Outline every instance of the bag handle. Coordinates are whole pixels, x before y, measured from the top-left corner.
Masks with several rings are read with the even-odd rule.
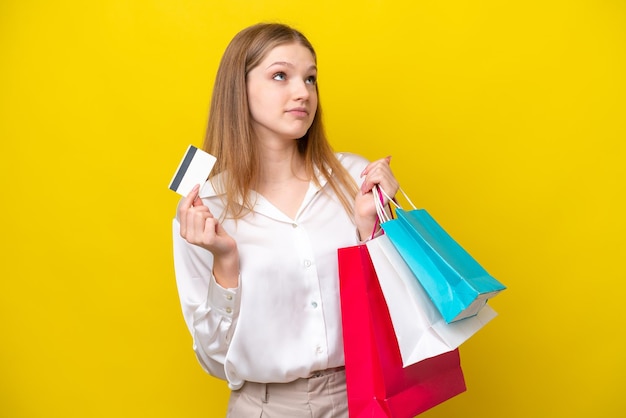
[[[390,215],[385,212],[383,205],[383,200],[384,202],[383,196],[386,197],[390,202],[391,200],[379,185],[374,185],[372,190],[373,192],[374,202],[375,206],[379,223],[383,223],[391,220]]]
[[[391,197],[385,192],[383,188],[378,185],[374,185],[372,190],[373,192],[374,202],[377,214],[377,221],[374,226],[370,239],[373,239],[376,235],[378,226],[393,219],[394,219],[393,213],[390,209],[390,213],[386,212],[383,204],[384,200],[383,197],[387,198],[390,205],[393,204],[397,208],[403,209],[396,199]],[[413,209],[417,209],[416,207],[401,187],[399,190]]]
[[[380,219],[384,221],[388,221],[392,219],[384,210],[383,205],[383,196],[387,199],[389,203],[394,205],[397,208],[403,209],[402,207],[395,198],[391,198],[384,190],[383,188],[378,185],[374,185],[373,192],[374,190],[374,196],[377,213]],[[417,209],[406,193],[401,187],[399,190],[403,196],[413,209],[415,210]]]

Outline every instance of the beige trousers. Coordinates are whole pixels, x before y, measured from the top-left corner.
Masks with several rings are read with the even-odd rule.
[[[346,389],[345,370],[318,372],[313,377],[299,379],[288,383],[262,383],[246,382],[242,388],[231,392],[228,405],[227,418],[332,418],[348,418],[348,413]]]

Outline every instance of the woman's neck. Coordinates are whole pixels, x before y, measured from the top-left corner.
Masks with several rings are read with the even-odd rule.
[[[290,218],[294,220],[308,190],[310,179],[306,172],[306,168],[302,157],[298,152],[296,146],[290,149],[266,150],[261,155],[261,163],[259,177],[255,187],[256,192],[262,196]]]
[[[262,147],[261,152],[260,171],[258,181],[259,185],[266,185],[276,183],[287,183],[294,180],[305,181],[309,181],[306,171],[304,161],[297,149],[297,145],[294,141],[294,146],[284,147]]]

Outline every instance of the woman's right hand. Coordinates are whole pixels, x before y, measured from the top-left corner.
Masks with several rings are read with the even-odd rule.
[[[233,288],[238,286],[239,266],[239,256],[236,242],[224,229],[208,208],[199,197],[199,185],[196,185],[192,190],[181,202],[178,208],[178,215],[180,223],[180,234],[187,242],[201,247],[211,252],[214,256],[213,273],[217,282],[224,287]]]

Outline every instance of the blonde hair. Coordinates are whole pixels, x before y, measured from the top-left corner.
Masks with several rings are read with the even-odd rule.
[[[316,54],[311,44],[302,33],[286,25],[274,23],[262,23],[247,28],[238,33],[228,45],[222,57],[215,81],[210,110],[206,136],[203,149],[218,158],[210,177],[213,178],[223,172],[221,190],[225,192],[225,214],[239,219],[252,209],[254,202],[249,201],[249,193],[259,172],[260,163],[248,105],[246,79],[248,72],[257,66],[273,48],[283,44],[297,43],[309,49],[316,61]],[[327,139],[322,122],[322,112],[318,97],[318,105],[312,125],[304,136],[298,140],[298,151],[305,161],[306,174],[318,184],[315,168],[319,169],[319,174],[324,177],[341,202],[347,213],[353,216],[353,201],[357,191],[356,182],[338,160]]]

